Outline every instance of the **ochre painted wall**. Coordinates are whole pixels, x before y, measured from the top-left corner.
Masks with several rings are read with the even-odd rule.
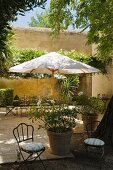
[[[45,97],[52,98],[58,98],[59,92],[58,94],[57,85],[57,79],[53,78],[39,79],[7,79],[3,78],[1,79],[0,80],[0,88],[14,88],[14,95],[16,95],[16,94],[22,97],[25,96],[36,96],[41,98]]]

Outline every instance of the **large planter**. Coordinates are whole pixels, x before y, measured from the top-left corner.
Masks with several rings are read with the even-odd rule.
[[[53,154],[62,156],[67,154],[70,153],[70,145],[71,141],[72,131],[71,131],[64,133],[58,133],[47,130],[47,132],[49,139],[50,147]]]
[[[98,115],[82,115],[83,124],[84,128],[84,131],[86,131],[86,126],[87,124],[98,120]],[[92,129],[93,131],[97,125],[94,123],[93,122]]]

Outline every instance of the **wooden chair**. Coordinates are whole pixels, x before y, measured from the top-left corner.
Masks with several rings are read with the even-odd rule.
[[[105,142],[104,141],[97,138],[93,137],[93,133],[95,129],[96,127],[97,129],[98,124],[99,126],[100,121],[92,121],[92,122],[87,124],[86,127],[88,138],[85,139],[84,142],[87,153],[89,150],[89,148],[95,148],[95,152],[97,148],[98,150],[102,151],[99,153],[101,153],[101,157],[105,156],[104,155],[104,148]],[[95,125],[95,128],[94,127]]]
[[[13,134],[17,142],[18,146],[18,152],[22,158],[23,159],[23,163],[30,161],[34,161],[38,159],[38,157],[41,162],[45,170],[46,170],[46,168],[41,158],[40,159],[41,154],[45,151],[45,148],[43,144],[41,143],[34,143],[34,139],[33,137],[34,131],[34,127],[32,125],[28,125],[24,123],[20,123],[18,126],[13,129]],[[27,155],[27,157],[25,157],[24,153],[28,154]],[[20,163],[21,165],[21,162]]]

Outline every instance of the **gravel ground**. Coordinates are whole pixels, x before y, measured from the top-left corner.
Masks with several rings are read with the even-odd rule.
[[[49,160],[45,160],[44,163],[46,167],[47,170],[107,170],[105,169],[110,170],[112,170],[113,168],[113,164],[106,164],[96,161],[89,161],[88,159],[86,160],[87,159],[82,160],[81,158],[81,160],[76,158],[67,158],[63,159]],[[45,170],[44,169],[42,165],[39,161],[36,162],[31,164],[31,162],[27,167],[26,165],[22,165],[21,168],[18,169],[22,170],[39,170],[37,169],[41,170]],[[0,165],[0,170],[15,170],[19,167],[18,166],[16,163],[13,163],[9,164],[4,164]]]
[[[73,153],[74,157],[72,158],[67,158],[55,159],[45,160],[43,161],[45,166],[46,166],[46,170],[113,170],[113,160],[109,158],[112,158],[107,156],[107,160],[105,155],[104,159],[100,158],[101,157],[94,155],[96,154],[86,154],[86,152],[82,151],[78,151],[74,150]],[[40,161],[35,161],[35,162],[27,164],[22,164],[20,168],[18,169],[23,170],[44,170],[44,169]],[[17,169],[19,164],[16,161],[15,163],[11,163],[1,164],[0,166],[0,170],[15,170]],[[111,156],[111,153],[110,154]]]

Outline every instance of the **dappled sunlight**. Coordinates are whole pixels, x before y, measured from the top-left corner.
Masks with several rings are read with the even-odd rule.
[[[5,143],[5,142],[6,141],[2,140],[1,139],[0,144]]]
[[[45,143],[45,146],[49,148],[50,147],[49,143]]]
[[[39,136],[38,134],[38,139],[41,139],[42,137],[43,136]]]
[[[10,152],[10,148],[8,148],[4,146],[5,147],[1,147],[1,151],[2,151],[4,155],[9,153],[7,152]]]
[[[3,159],[1,155],[0,156],[0,163],[3,163]]]
[[[10,139],[6,141],[5,144],[12,144],[16,143],[15,139]]]
[[[4,135],[0,133],[0,136],[2,136]]]
[[[83,121],[79,119],[75,119],[77,124],[81,124],[82,126],[83,122]]]
[[[47,138],[47,135],[43,135],[43,136],[38,134],[37,136],[36,134],[36,137],[41,138]]]
[[[17,148],[17,143],[14,137],[13,136],[13,131],[14,127],[16,127],[19,123],[24,122],[28,124],[32,124],[28,119],[27,117],[18,117],[6,116],[5,118],[3,117],[1,122],[0,125],[0,146],[1,144],[0,151],[1,155],[0,159],[0,163],[7,162],[17,161],[16,160],[16,156]],[[33,125],[35,129],[34,138],[34,142],[41,143],[46,147],[46,151],[44,155],[45,158],[45,155],[47,159],[54,156],[51,153],[49,142],[49,140],[45,129],[37,129],[37,123],[33,123]],[[77,122],[76,127],[76,131],[78,131],[78,128],[82,123],[81,119],[77,118],[76,121]],[[55,155],[54,158],[56,157]]]

